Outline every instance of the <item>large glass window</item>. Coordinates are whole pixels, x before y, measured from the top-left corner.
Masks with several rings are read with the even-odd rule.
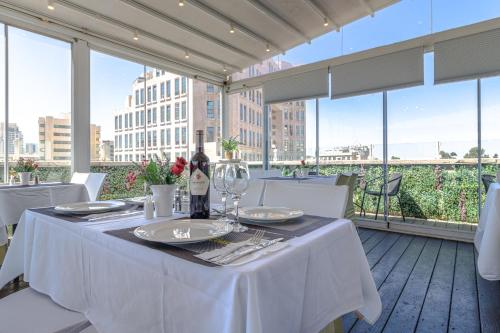
[[[5,109],[5,47],[5,28],[3,24],[0,24],[0,183],[7,182],[9,177],[7,171],[5,167],[5,158],[6,154],[5,149],[6,139],[7,137],[5,129],[6,129],[5,124],[6,126],[5,118],[6,114]],[[36,147],[30,146],[30,149],[33,149],[36,154]]]
[[[37,160],[40,166],[38,173],[42,181],[67,181],[70,177],[71,153],[71,44],[16,28],[8,27],[9,47],[8,51],[9,57],[8,69],[10,74],[8,83],[9,89],[8,135],[7,135],[9,163],[13,163],[21,157]]]

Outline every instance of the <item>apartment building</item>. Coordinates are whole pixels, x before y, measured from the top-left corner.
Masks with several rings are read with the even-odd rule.
[[[7,140],[7,145],[8,149],[9,159],[16,159],[24,153],[24,137],[22,132],[19,127],[16,123],[9,123],[8,127]],[[4,155],[5,143],[5,138],[4,127],[5,123],[0,123],[0,154]]]
[[[294,101],[290,102],[277,104],[271,106],[271,119],[270,123],[271,129],[271,161],[301,160],[306,158],[305,141],[306,134],[305,117],[305,101]]]
[[[71,117],[70,113],[66,113],[57,118],[52,116],[39,117],[38,121],[39,133],[39,159],[43,161],[71,161]],[[101,138],[101,127],[94,124],[90,124],[90,143],[91,157],[96,158],[99,153],[99,146]]]

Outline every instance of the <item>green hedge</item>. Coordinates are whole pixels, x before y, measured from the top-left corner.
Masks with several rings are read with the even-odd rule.
[[[399,172],[403,175],[400,193],[405,216],[426,219],[435,219],[453,221],[477,222],[477,166],[454,164],[456,165],[395,165],[389,166],[389,173]],[[91,172],[100,172],[108,174],[103,188],[102,199],[112,199],[143,195],[143,185],[139,180],[129,192],[125,187],[125,176],[131,167],[126,165],[112,165],[102,166],[91,166]],[[329,175],[357,171],[361,176],[361,181],[373,179],[382,175],[382,165],[330,165],[321,167],[320,174]],[[70,181],[70,169],[66,167],[42,167],[38,172],[42,181]],[[365,200],[365,209],[369,212],[375,212],[376,197],[367,196]],[[390,210],[391,215],[399,215],[399,207],[396,199],[391,199]],[[355,192],[354,201],[358,210],[361,203],[362,191],[358,186]],[[495,174],[497,170],[495,165],[484,165],[483,174]],[[373,187],[378,188],[380,181]]]

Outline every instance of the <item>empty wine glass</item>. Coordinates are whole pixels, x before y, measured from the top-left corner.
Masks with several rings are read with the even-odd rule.
[[[238,232],[243,232],[247,230],[247,227],[243,226],[239,223],[239,201],[242,195],[244,195],[249,185],[249,170],[247,164],[243,162],[236,162],[227,164],[224,180],[225,187],[227,192],[232,195],[233,200],[234,200],[235,218],[233,227],[233,231]]]
[[[230,223],[232,220],[228,219],[227,214],[227,195],[228,193],[224,184],[226,171],[227,163],[223,162],[219,162],[215,163],[213,173],[212,179],[213,185],[215,190],[221,194],[221,198],[223,206],[223,210],[222,215],[218,220],[220,222]]]

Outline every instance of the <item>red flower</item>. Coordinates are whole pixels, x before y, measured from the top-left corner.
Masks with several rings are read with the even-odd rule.
[[[305,166],[306,164],[305,160],[302,160],[300,161],[302,166]]]
[[[184,171],[184,167],[177,164],[175,164],[171,167],[171,171],[174,175],[179,176]]]
[[[183,157],[177,157],[176,160],[175,164],[183,167],[187,165],[187,162],[185,158]]]

